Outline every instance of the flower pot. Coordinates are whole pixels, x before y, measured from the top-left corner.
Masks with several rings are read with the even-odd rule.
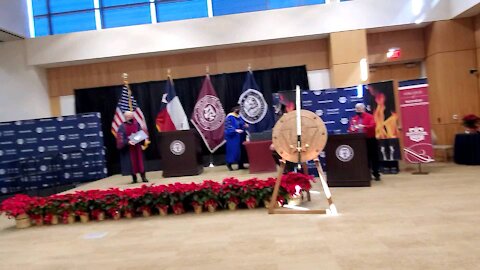
[[[69,215],[67,219],[67,223],[70,224],[76,223],[75,222],[75,215]]]
[[[126,217],[124,218],[130,219],[134,218],[133,217],[132,213],[130,212],[125,212],[124,216]]]
[[[165,208],[159,207],[156,209],[158,209],[160,216],[164,216],[168,215],[168,208]]]
[[[16,223],[16,228],[23,229],[21,228],[26,228],[31,226],[31,222],[29,216],[25,214],[20,214],[22,215],[18,215],[15,219]]]
[[[266,200],[262,201],[264,202],[265,209],[266,207],[268,209],[270,206],[270,200]]]
[[[207,209],[209,210],[207,211],[211,213],[216,212],[217,207],[216,206],[208,205]]]
[[[118,220],[122,217],[121,216],[120,212],[117,212],[112,216],[114,220]]]
[[[234,211],[232,210],[236,210],[237,208],[237,204],[233,202],[228,202],[228,209]]]
[[[248,209],[255,209],[257,207],[256,203],[250,203],[252,204],[247,204]]]
[[[151,212],[148,210],[142,210],[142,213],[143,217],[150,217],[151,216]]]
[[[81,216],[80,214],[80,219],[81,223],[85,223],[89,222],[89,216],[86,214],[82,214]]]
[[[193,206],[195,214],[201,214],[203,210],[201,205],[197,205]]]
[[[97,221],[104,221],[105,219],[105,213],[104,212],[100,212],[97,217]]]
[[[58,215],[52,215],[52,217],[50,223],[52,225],[57,225],[59,222]]]
[[[287,201],[289,206],[298,206],[302,204],[302,199],[303,199],[301,194],[297,194],[299,195],[289,195]]]
[[[35,225],[38,226],[42,226],[44,224],[43,217],[39,217],[41,218],[36,218],[34,221]]]

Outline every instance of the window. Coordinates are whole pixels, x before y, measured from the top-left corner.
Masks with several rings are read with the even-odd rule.
[[[148,24],[152,22],[150,12],[150,5],[149,1],[129,0],[131,1],[123,0],[103,0],[102,3],[101,12],[102,24],[103,28],[108,28],[125,26],[143,24]],[[120,5],[113,5],[117,3],[124,3]],[[125,2],[129,2],[129,4],[124,4]]]
[[[321,4],[325,4],[325,0],[256,0],[242,1],[220,0],[212,0],[213,10],[214,16],[248,12],[259,11],[264,10],[284,8],[300,6],[308,5]]]
[[[209,12],[207,3],[211,2],[214,16],[292,7],[319,4],[324,4],[326,0],[209,0],[29,0],[30,17],[34,36],[42,36],[82,31],[142,24],[207,17]]]
[[[42,0],[32,0],[33,20],[35,32],[35,36],[43,36],[53,34],[58,34],[96,29],[95,23],[94,6],[93,0]]]
[[[160,1],[156,0],[156,7],[157,21],[160,22],[179,20],[197,18],[208,17],[207,0],[166,0]]]

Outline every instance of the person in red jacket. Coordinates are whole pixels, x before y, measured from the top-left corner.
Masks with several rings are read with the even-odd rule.
[[[376,124],[373,116],[365,111],[365,105],[362,103],[357,103],[355,107],[356,115],[351,118],[349,127],[348,131],[352,133],[365,133],[367,140],[367,150],[369,166],[376,181],[380,180],[379,168],[378,145],[377,140],[375,136],[376,131]]]

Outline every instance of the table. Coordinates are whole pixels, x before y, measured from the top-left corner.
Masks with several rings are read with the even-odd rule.
[[[261,141],[248,141],[243,143],[246,149],[247,154],[249,162],[249,169],[250,173],[267,172],[273,172],[277,170],[275,162],[272,156],[272,151],[270,150],[270,146],[273,142],[270,140],[265,140]]]
[[[454,159],[455,163],[459,164],[468,165],[480,165],[480,134],[457,134],[455,138],[454,149]]]

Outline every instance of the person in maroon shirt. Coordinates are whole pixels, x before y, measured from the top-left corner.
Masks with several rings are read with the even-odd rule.
[[[128,111],[124,112],[125,122],[120,125],[117,132],[116,140],[117,148],[120,150],[121,166],[122,175],[132,175],[132,184],[137,182],[137,173],[140,173],[143,182],[148,182],[145,174],[144,159],[141,143],[136,144],[129,139],[130,135],[137,132],[141,130],[140,124],[135,120],[133,112]]]
[[[380,180],[379,168],[378,145],[377,140],[375,136],[376,131],[376,124],[373,116],[365,111],[365,105],[362,103],[357,103],[355,107],[356,115],[351,118],[349,127],[348,131],[352,133],[365,133],[367,140],[367,150],[369,166],[376,181]]]

